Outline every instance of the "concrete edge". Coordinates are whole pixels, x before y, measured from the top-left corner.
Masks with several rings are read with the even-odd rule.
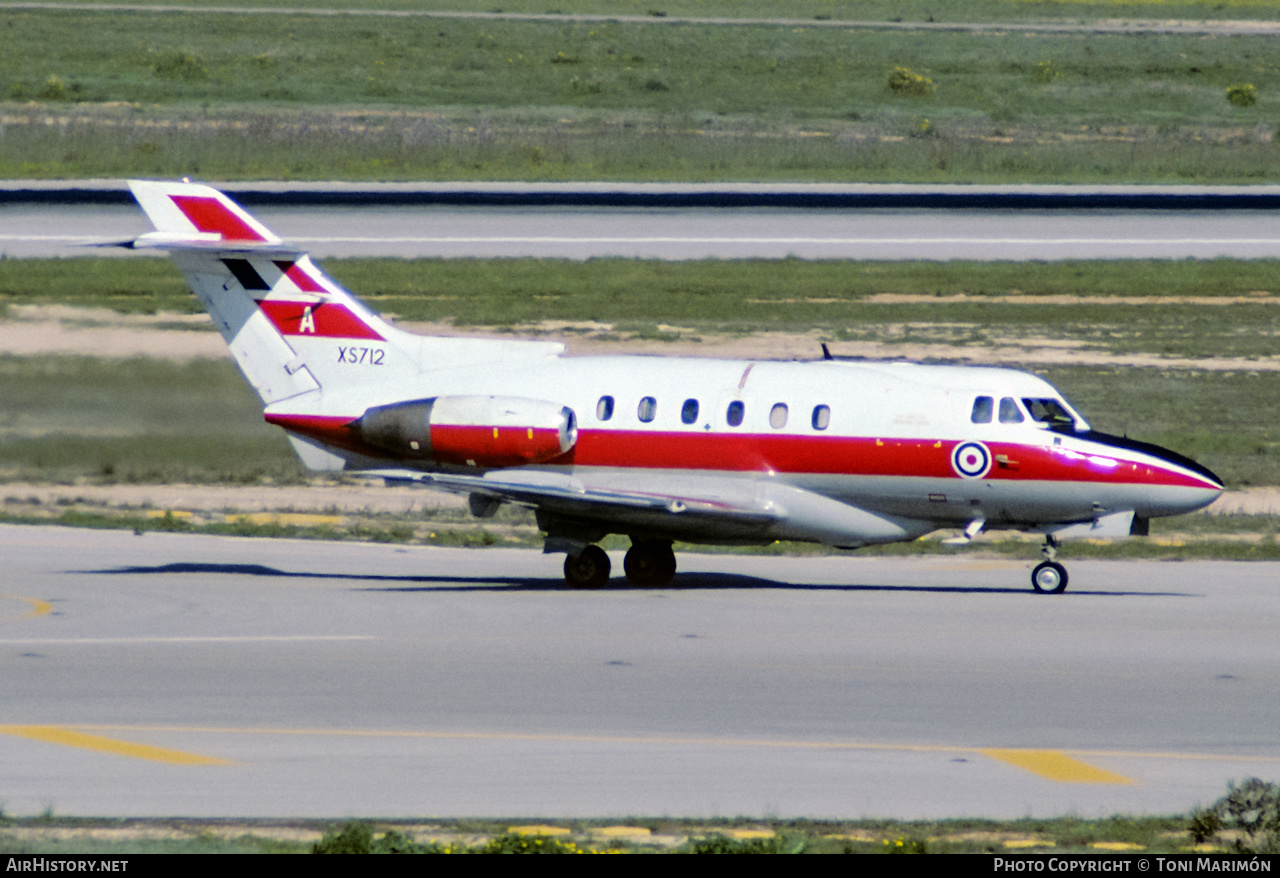
[[[655,183],[379,183],[318,182],[214,182],[216,186],[244,204],[258,206],[485,206],[691,208],[921,209],[1062,210],[1272,210],[1280,207],[1280,186],[1086,186],[857,184],[677,184]],[[79,181],[0,181],[0,205],[29,204],[127,204],[133,201],[123,180],[87,180]]]

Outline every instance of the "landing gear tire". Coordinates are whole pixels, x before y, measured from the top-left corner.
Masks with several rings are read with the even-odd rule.
[[[564,579],[570,587],[591,589],[604,587],[609,581],[611,565],[608,555],[599,546],[589,545],[577,556],[567,555],[564,564]]]
[[[655,541],[634,543],[624,556],[624,571],[629,582],[638,586],[663,586],[669,583],[675,575],[677,564],[670,543]]]
[[[1036,566],[1032,572],[1031,579],[1033,588],[1037,593],[1052,594],[1062,593],[1066,589],[1068,582],[1068,575],[1064,566],[1054,561],[1045,561]]]

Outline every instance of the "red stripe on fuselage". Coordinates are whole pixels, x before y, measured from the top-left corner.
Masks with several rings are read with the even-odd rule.
[[[289,336],[310,336],[331,338],[362,339],[384,341],[383,337],[366,324],[346,306],[331,302],[308,303],[271,300],[258,300],[258,306],[281,334]]]
[[[772,472],[784,474],[920,477],[942,479],[961,479],[951,465],[951,452],[958,442],[951,440],[883,439],[856,437],[628,431],[580,430],[573,450],[547,463],[555,465],[645,469],[678,469],[729,472]],[[1220,486],[1170,468],[1146,463],[1135,463],[1101,453],[1092,455],[1066,450],[1059,446],[1036,446],[1007,443],[987,443],[992,455],[1005,455],[1009,465],[994,464],[981,480],[1071,482],[1150,485],[1220,490]],[[348,417],[269,415],[267,421],[333,445],[383,458],[386,453],[363,445],[347,426],[356,419]]]
[[[961,478],[951,465],[951,453],[959,441],[889,438],[664,432],[660,433],[580,430],[575,448],[566,457],[565,462],[583,466],[749,471],[808,474]],[[1058,446],[1035,446],[1010,443],[986,443],[996,461],[982,480],[1089,482],[1219,488],[1202,479],[1158,465],[1129,462],[1103,453],[1090,454],[1068,451]]]
[[[219,233],[226,241],[262,241],[266,239],[253,229],[218,199],[205,196],[190,196],[172,195],[172,201],[196,227],[198,231],[205,233]]]

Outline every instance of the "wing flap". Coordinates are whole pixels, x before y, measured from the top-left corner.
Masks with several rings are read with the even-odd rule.
[[[456,493],[474,494],[531,507],[556,508],[582,515],[631,511],[656,513],[682,519],[703,518],[764,525],[778,520],[779,512],[771,507],[678,495],[674,493],[652,493],[587,487],[578,480],[558,473],[535,471],[480,476],[440,473],[427,473],[404,469],[372,471],[364,474],[396,482],[412,482]]]

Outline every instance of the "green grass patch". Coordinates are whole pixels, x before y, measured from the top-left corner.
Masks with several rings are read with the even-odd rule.
[[[325,260],[325,269],[374,308],[404,321],[449,321],[462,326],[514,326],[542,321],[597,322],[656,336],[658,324],[688,326],[700,332],[823,331],[833,340],[873,339],[893,343],[981,344],[1046,338],[1078,341],[1085,350],[1194,358],[1275,356],[1280,335],[1280,306],[1271,301],[1279,293],[1280,260],[1083,260],[1056,262],[910,262],[774,260],[669,261],[608,258],[579,261],[547,259],[431,259],[351,258]],[[193,312],[200,310],[177,270],[164,258],[0,259],[0,307],[45,303],[108,308],[124,313]],[[1155,297],[1158,301],[1135,304],[1111,300],[1116,297]],[[1043,296],[1070,296],[1063,304],[1045,303]]]
[[[502,12],[531,15],[590,14],[645,16],[661,24],[662,19],[678,16],[769,19],[780,18],[847,21],[990,21],[1067,18],[1087,20],[1096,17],[1176,18],[1187,17],[1202,20],[1269,18],[1274,9],[1272,0],[952,0],[943,6],[929,0],[660,0],[559,0],[551,7],[543,0],[506,0],[501,5]],[[238,0],[219,7],[286,9],[396,10],[453,12],[461,8],[456,0],[254,0]],[[142,0],[137,6],[172,5],[170,0]],[[82,0],[82,5],[110,4],[115,0]]]
[[[640,260],[427,260],[353,259],[328,261],[327,269],[376,308],[403,319],[513,328],[547,320],[590,321],[615,327],[595,336],[675,337],[657,326],[675,324],[700,335],[815,330],[828,341],[873,341],[889,345],[931,344],[939,359],[987,345],[1034,347],[1045,340],[1077,343],[1080,351],[1118,357],[1239,358],[1236,371],[1097,365],[1030,367],[1050,380],[1100,429],[1158,443],[1197,458],[1223,476],[1231,487],[1280,484],[1280,424],[1267,414],[1280,396],[1280,372],[1249,368],[1251,357],[1274,357],[1280,332],[1280,307],[1253,295],[1272,297],[1280,265],[1272,260],[1015,263],[858,263],[791,260],[675,263]],[[96,478],[130,481],[297,479],[301,473],[280,431],[262,423],[259,406],[229,361],[178,364],[143,359],[106,362],[70,357],[0,358],[7,404],[0,416],[0,474],[10,479]],[[0,306],[51,304],[110,307],[122,311],[190,311],[195,307],[176,270],[164,260],[140,259],[0,260]],[[1019,303],[1019,296],[1070,295],[1069,304]],[[1156,297],[1143,305],[1109,303],[1111,295]],[[1244,296],[1235,304],[1195,304],[1190,295],[1211,301]],[[917,297],[896,303],[885,294]]]
[[[635,816],[610,820],[515,817],[496,820],[435,818],[417,821],[351,821],[291,820],[286,823],[266,820],[111,820],[14,818],[0,832],[0,853],[47,855],[92,853],[109,856],[137,853],[291,853],[340,851],[355,853],[509,853],[609,851],[620,853],[1004,853],[1098,853],[1095,844],[1129,844],[1133,853],[1191,853],[1195,841],[1188,828],[1194,815],[1135,816],[1115,815],[1096,819],[1073,817],[1010,820],[964,819],[913,821],[878,819],[837,820],[733,818],[693,819]],[[510,830],[521,824],[548,825],[568,831],[561,835],[522,835]],[[622,825],[650,833],[616,840],[601,834],[603,828]],[[733,837],[736,830],[771,831],[771,836],[743,839]],[[316,841],[297,841],[301,833],[309,833]],[[1230,842],[1220,842],[1222,850],[1231,850]],[[241,833],[225,839],[229,829]]]
[[[230,360],[197,360],[181,363],[141,358],[119,361],[53,356],[31,358],[0,356],[0,385],[4,386],[5,406],[0,412],[0,478],[7,480],[65,481],[83,477],[106,482],[295,482],[304,475],[281,431],[262,421],[261,406]]]
[[[0,98],[8,97],[0,177],[186,175],[221,178],[785,180],[1062,181],[1251,181],[1273,179],[1277,147],[1273,141],[1280,77],[1268,36],[903,31],[826,27],[456,19],[139,12],[102,13],[87,28],[83,11],[15,10],[3,13],[7,52],[0,66]],[[961,5],[978,18],[1080,13],[1109,17],[1157,6],[978,2]],[[790,4],[809,18],[848,11],[902,18],[894,3]],[[899,67],[932,81],[933,89],[916,94],[890,85]],[[1159,16],[1224,14],[1206,4],[1184,3],[1158,6]],[[1250,86],[1253,103],[1229,100],[1228,89]],[[1263,14],[1265,8],[1242,4],[1240,15]]]

